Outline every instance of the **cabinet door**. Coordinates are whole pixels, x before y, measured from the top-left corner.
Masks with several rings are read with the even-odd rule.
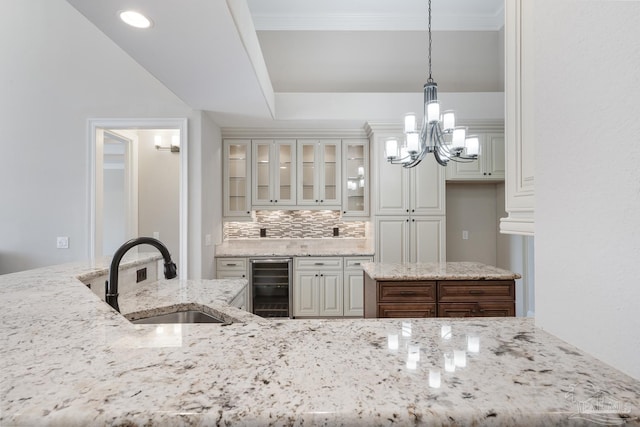
[[[273,161],[273,149],[272,151],[273,141],[268,140],[260,141],[253,140],[252,143],[253,179],[252,204],[255,206],[268,206],[272,204],[274,199],[273,185],[271,173],[271,165]]]
[[[504,134],[487,134],[485,137],[485,143],[486,151],[484,172],[489,179],[504,179],[505,175],[505,143]]]
[[[340,205],[341,200],[340,169],[341,161],[340,140],[299,140],[298,145],[298,205],[305,206],[336,207]]]
[[[341,270],[340,272],[319,272],[319,302],[320,306],[319,311],[320,316],[343,316],[343,274]]]
[[[261,140],[252,141],[253,151],[253,202],[253,206],[277,206],[290,207],[295,205],[295,141],[287,140],[279,141]]]
[[[368,171],[369,145],[368,140],[343,140],[342,144],[343,150],[343,169],[342,180],[343,184],[342,189],[343,198],[342,203],[343,217],[369,217],[369,182]]]
[[[241,219],[251,219],[251,213],[251,144],[250,140],[225,140],[223,146],[223,215],[228,218]]]
[[[295,278],[293,290],[294,294],[293,295],[294,304],[293,311],[293,316],[318,316],[320,311],[319,309],[318,286],[319,279],[317,273],[313,272],[299,272],[295,274]]]
[[[379,215],[403,215],[408,213],[409,187],[409,174],[408,170],[399,165],[394,165],[387,162],[385,155],[385,144],[384,139],[377,140],[374,145],[376,166],[375,179],[375,187],[376,194],[375,201],[375,213]],[[404,137],[401,135],[396,137],[400,140]]]
[[[297,181],[297,186],[298,190],[297,199],[299,205],[316,205],[319,201],[319,188],[317,167],[319,166],[318,153],[316,149],[316,141],[298,141],[298,165],[297,170],[298,174]]]
[[[380,216],[376,218],[376,262],[391,263],[396,263],[409,262],[409,244],[407,239],[407,235],[409,227],[409,216]]]
[[[295,141],[287,140],[274,141],[273,152],[273,161],[271,173],[273,177],[274,199],[273,203],[277,206],[283,206],[290,207],[296,205],[295,181],[296,175],[295,171],[296,157]]]
[[[362,317],[364,312],[364,280],[362,271],[357,272],[353,271],[345,271],[344,276],[344,316],[355,316]]]
[[[410,262],[417,262],[421,263],[428,262],[444,262],[446,258],[445,231],[446,229],[445,216],[439,217],[412,217],[410,221],[409,233],[410,245]]]
[[[461,162],[450,161],[446,167],[447,180],[457,180],[459,181],[483,179],[483,168],[482,161],[486,153],[484,149],[481,149],[478,160]]]
[[[410,214],[415,215],[445,215],[445,168],[439,165],[435,160],[434,156],[430,154],[418,165],[408,171],[410,174],[410,199],[409,204]],[[400,165],[395,166],[403,169]]]

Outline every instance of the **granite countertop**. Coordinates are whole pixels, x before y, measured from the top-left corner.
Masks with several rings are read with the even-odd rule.
[[[503,425],[507,426],[620,424],[640,425],[640,382],[538,328],[529,318],[266,320],[251,315],[227,324],[134,325],[106,304],[75,278],[83,273],[79,265],[69,265],[0,276],[0,307],[4,319],[0,324],[0,426],[137,425]],[[128,314],[196,301],[234,315],[224,303],[244,284],[237,281],[160,281],[133,295],[121,295],[121,306]],[[458,364],[453,372],[445,371],[445,354],[458,350]]]
[[[373,241],[369,239],[350,239],[346,238],[324,239],[265,239],[227,240],[215,247],[216,257],[233,257],[270,256],[373,256],[375,252],[373,248]]]
[[[370,262],[361,264],[363,269],[373,280],[492,280],[511,280],[521,278],[521,275],[510,271],[476,262],[457,262],[435,263],[383,263]]]

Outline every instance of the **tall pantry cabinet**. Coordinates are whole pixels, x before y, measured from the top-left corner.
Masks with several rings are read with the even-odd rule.
[[[374,172],[373,200],[375,219],[376,261],[388,263],[415,262],[442,262],[446,261],[445,238],[446,225],[445,218],[445,169],[437,164],[432,155],[428,155],[418,166],[408,169],[387,162],[384,151],[385,141],[389,138],[394,137],[399,139],[403,137],[401,130],[379,127],[370,123]]]

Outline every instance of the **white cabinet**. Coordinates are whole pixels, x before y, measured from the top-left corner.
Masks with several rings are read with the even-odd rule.
[[[229,258],[216,258],[216,275],[217,279],[248,279],[248,262],[247,258],[235,258],[231,257]]]
[[[408,169],[398,165],[388,163],[384,153],[384,139],[376,144],[376,150],[377,166],[375,179],[376,187],[376,215],[401,215],[405,214],[424,215],[445,215],[445,170],[435,160],[433,155],[429,155],[416,167]]]
[[[505,145],[503,133],[487,133],[478,135],[480,142],[480,153],[477,160],[460,162],[450,161],[446,168],[446,177],[447,181],[500,181],[504,180],[505,174]]]
[[[444,262],[446,258],[445,241],[445,234],[446,228],[444,216],[404,216],[377,216],[376,221],[376,262],[393,263],[416,262]]]
[[[251,218],[251,140],[225,140],[223,144],[223,214],[225,218],[231,218],[237,220],[242,219],[246,220]]]
[[[296,149],[296,140],[252,140],[252,160],[253,164],[252,177],[252,203],[254,207],[262,207],[289,208],[296,205],[295,181]]]
[[[295,258],[294,267],[293,302],[293,317],[320,317],[343,316],[343,259],[339,257],[305,257],[303,258]]]
[[[340,140],[298,140],[297,186],[297,206],[319,207],[329,209],[341,209],[341,163],[342,153]]]
[[[341,210],[343,217],[360,220],[368,218],[370,189],[369,176],[369,141],[364,139],[326,139],[238,139],[230,137],[223,141],[223,215],[225,220],[236,221],[251,220],[252,210],[261,209],[322,209]]]
[[[372,261],[372,257],[344,257],[344,289],[343,306],[344,304],[343,315],[346,317],[362,317],[364,313],[364,280],[362,267],[362,263]]]
[[[342,191],[343,196],[342,203],[342,210],[343,218],[365,218],[369,216],[369,141],[366,139],[344,139],[342,143],[343,154]]]
[[[409,169],[387,162],[384,151],[385,141],[389,137],[401,138],[402,134],[395,133],[384,129],[380,132],[374,129],[374,149],[375,163],[374,180],[376,189],[375,194],[375,214],[376,261],[388,263],[413,262],[442,262],[446,260],[445,241],[445,168],[437,164],[433,155],[427,155],[419,165]]]
[[[533,27],[534,14],[532,1],[514,0],[505,2],[505,126],[506,148],[505,207],[508,217],[500,219],[500,232],[509,234],[534,235],[535,194],[534,189],[534,104],[535,88],[533,83],[534,65],[535,35]]]

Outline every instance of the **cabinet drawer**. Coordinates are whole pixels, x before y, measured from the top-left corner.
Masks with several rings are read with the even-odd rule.
[[[378,309],[377,318],[415,318],[436,317],[436,303],[400,304],[384,303],[386,304],[378,304]]]
[[[295,259],[295,268],[298,270],[311,270],[315,271],[320,269],[333,270],[342,270],[343,266],[343,259],[340,257],[300,257]]]
[[[511,301],[515,300],[515,290],[514,281],[505,280],[507,281],[444,281],[438,282],[438,290],[439,302],[459,302],[492,301]]]
[[[217,269],[232,270],[247,270],[247,258],[216,258],[216,265]]]
[[[511,317],[515,316],[515,303],[511,302],[479,302],[475,303],[438,303],[438,317]]]
[[[436,302],[435,296],[436,286],[435,282],[417,282],[378,282],[378,302],[402,302],[406,303],[427,302]]]
[[[369,257],[350,257],[344,259],[345,263],[345,270],[360,270],[362,269],[361,265],[366,262],[371,262],[373,258]]]

